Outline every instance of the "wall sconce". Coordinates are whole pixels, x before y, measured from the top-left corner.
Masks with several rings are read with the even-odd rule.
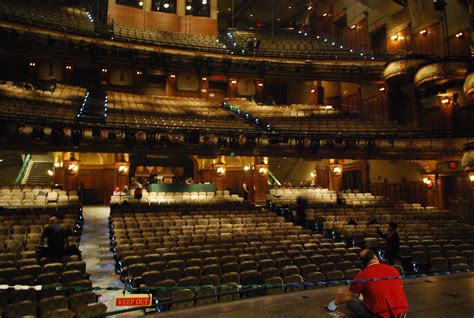
[[[312,171],[310,174],[311,177],[314,178],[317,176],[317,172],[316,171]]]
[[[203,81],[207,81],[207,77],[202,77],[201,80]]]
[[[207,91],[208,90],[204,88],[202,89],[201,90],[202,93],[206,93]]]
[[[48,169],[50,170],[47,170],[47,174],[50,176],[53,176],[54,175],[54,171],[52,169]]]
[[[142,72],[140,71],[136,71],[136,75],[140,76],[141,74],[142,76]]]
[[[175,74],[170,74],[169,77],[173,79],[177,77],[176,76]]]
[[[223,167],[218,167],[216,170],[216,174],[219,176],[223,176],[225,173],[225,168]]]
[[[108,69],[106,68],[102,68],[101,72],[103,73],[107,73],[108,71]]]
[[[70,65],[66,65],[65,69],[67,70],[71,70],[72,68],[72,66]]]
[[[379,89],[379,90],[381,93],[385,93],[386,91],[386,87],[385,86],[381,86]]]
[[[259,87],[263,87],[263,83],[258,83],[257,86]]]
[[[390,37],[390,38],[392,41],[396,41],[400,38],[398,34],[395,34]]]
[[[55,161],[53,166],[55,167],[53,168],[58,168],[63,167],[63,162],[61,161],[62,162],[56,161]]]
[[[29,65],[30,67],[34,68],[36,65],[36,63],[34,62],[30,62]]]
[[[423,183],[424,183],[426,188],[429,189],[431,189],[433,186],[433,182],[431,178],[425,177],[423,179]]]
[[[472,184],[474,184],[474,172],[469,174],[469,179]]]
[[[352,25],[351,25],[350,29],[353,30],[357,28],[358,27],[354,24]]]
[[[126,165],[119,165],[118,170],[118,174],[122,176],[127,174],[129,170],[129,167]]]
[[[67,171],[69,175],[73,175],[77,174],[79,170],[79,166],[75,163],[72,163],[68,165],[67,170]]]
[[[333,176],[340,176],[342,173],[342,167],[338,166],[334,167],[333,166],[332,172]]]
[[[439,98],[440,106],[443,108],[449,108],[452,102],[452,98],[450,96],[446,95],[439,95],[438,98]]]
[[[329,16],[328,15],[327,11],[326,13],[325,11],[322,16],[325,17]]]
[[[428,34],[428,30],[427,29],[423,29],[419,31],[419,34],[422,35],[427,35]]]
[[[249,165],[245,165],[244,167],[244,171],[249,171],[250,170],[250,166]]]
[[[459,32],[455,34],[455,37],[458,38],[463,38],[464,37],[464,33],[463,32]]]
[[[235,85],[236,83],[237,85],[237,80],[233,79],[232,81],[231,79],[231,84]]]
[[[138,1],[138,4],[141,8],[143,6],[144,2],[142,1]]]
[[[259,175],[262,177],[267,175],[268,171],[268,169],[264,167],[260,167],[262,168],[259,168]]]

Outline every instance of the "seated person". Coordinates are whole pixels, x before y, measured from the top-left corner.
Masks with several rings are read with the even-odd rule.
[[[44,246],[45,239],[48,247],[42,251],[48,256],[56,258],[60,258],[65,255],[65,253],[68,243],[68,237],[72,235],[72,231],[64,226],[56,216],[53,216],[48,219],[48,223],[45,227],[43,231],[40,243],[40,246]]]

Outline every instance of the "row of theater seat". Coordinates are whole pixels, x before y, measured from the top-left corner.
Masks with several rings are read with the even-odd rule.
[[[46,317],[90,317],[105,313],[106,309],[105,305],[97,302],[98,296],[92,292],[92,284],[86,271],[86,264],[77,255],[65,256],[60,259],[43,257],[39,258],[37,249],[44,226],[51,215],[56,215],[62,218],[63,225],[69,228],[74,235],[69,237],[69,245],[79,245],[82,223],[82,216],[80,208],[68,208],[66,209],[51,209],[34,211],[30,210],[4,210],[0,216],[0,239],[1,243],[0,258],[0,284],[31,286],[42,285],[40,290],[28,288],[0,290],[0,311],[3,317],[21,317],[25,316]],[[0,191],[7,193],[18,193],[19,189],[14,188]],[[40,192],[44,189],[30,189],[24,193],[35,192]]]
[[[395,122],[374,121],[339,115],[336,117],[327,115],[334,115],[338,113],[331,108],[324,110],[327,106],[322,106],[308,105],[302,110],[296,109],[298,108],[266,105],[260,105],[246,99],[238,98],[240,99],[226,99],[227,103],[254,117],[271,125],[274,129],[282,131],[296,131],[301,132],[324,131],[328,130],[331,131],[405,131],[407,127],[400,125]],[[317,112],[310,111],[316,107]],[[300,104],[295,106],[301,108]]]
[[[279,187],[270,189],[267,199],[268,200],[275,204],[292,204],[297,201],[295,200],[299,197],[305,198],[309,204],[316,205],[320,204],[325,205],[335,205],[337,201],[337,196],[336,192],[328,189],[324,189],[315,187],[304,188],[296,187]]]
[[[2,187],[0,190],[0,207],[11,209],[24,209],[43,208],[66,207],[70,207],[79,206],[80,202],[79,197],[76,191],[66,191],[49,188],[32,188],[28,187],[18,188]]]
[[[210,205],[232,203],[243,203],[243,198],[235,194],[230,195],[229,191],[221,192],[223,191],[209,192],[148,192],[145,188],[142,191],[142,198],[139,200],[134,198],[134,190],[132,190],[130,195],[112,195],[110,203],[112,205],[123,204],[126,202],[131,204],[148,205],[178,205],[182,204],[193,205]]]
[[[243,211],[219,211],[193,212],[189,215],[179,215],[179,213],[125,213],[114,210],[111,216],[111,243],[117,262],[117,268],[121,273],[123,278],[133,281],[136,286],[148,287],[159,286],[190,288],[194,291],[186,294],[199,298],[188,301],[190,305],[237,299],[239,293],[225,297],[220,295],[230,290],[239,291],[237,285],[293,283],[326,279],[351,278],[360,270],[361,265],[357,255],[359,248],[346,249],[344,243],[333,243],[331,239],[296,226],[269,212]],[[184,296],[181,292],[168,290],[159,292],[155,296],[162,300],[169,298],[176,300]],[[302,287],[286,287],[287,291],[300,289]],[[201,296],[211,296],[206,301],[202,301]]]
[[[78,33],[93,34],[95,26],[92,22],[92,18],[85,9],[77,7],[64,7],[37,5],[31,2],[21,2],[10,0],[5,0],[0,3],[1,18],[17,22],[35,25],[66,31]]]

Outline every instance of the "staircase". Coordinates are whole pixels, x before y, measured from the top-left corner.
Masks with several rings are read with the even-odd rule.
[[[23,180],[23,184],[30,185],[50,185],[52,181],[52,177],[46,172],[52,168],[53,164],[52,162],[31,162],[31,163],[27,171]]]
[[[293,170],[303,159],[293,158],[270,158],[269,163],[269,169],[272,173],[276,179],[283,183],[285,181],[291,181],[291,174]]]
[[[107,98],[104,88],[92,88],[85,94],[83,102],[81,107],[76,117],[77,121],[82,123],[105,124],[107,113]]]

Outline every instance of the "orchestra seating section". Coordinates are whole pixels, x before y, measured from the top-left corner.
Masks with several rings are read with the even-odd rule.
[[[216,36],[197,34],[188,34],[182,33],[147,30],[140,28],[127,26],[113,25],[114,38],[122,40],[157,45],[176,47],[195,50],[221,52],[226,52],[226,48],[221,44]]]
[[[381,249],[385,249],[385,241],[377,236],[375,221],[367,224],[374,219],[384,226],[391,221],[398,223],[398,232],[400,236],[400,256],[410,256],[415,263],[430,263],[433,271],[442,271],[452,269],[474,269],[474,227],[458,220],[448,211],[439,211],[433,208],[421,209],[419,204],[410,205],[405,203],[387,208],[375,207],[363,208],[341,208],[322,210],[308,209],[307,214],[307,220],[314,220],[318,223],[323,223],[325,230],[341,233],[343,237],[355,243],[366,242],[370,245]]]
[[[93,35],[95,26],[93,22],[93,19],[87,11],[83,8],[67,6],[59,7],[53,5],[47,6],[34,4],[29,1],[23,1],[5,0],[0,2],[0,16],[1,18],[24,24],[34,25],[56,29],[61,31],[65,31],[77,33],[81,33]]]
[[[14,82],[5,82],[0,84],[0,114],[8,116],[25,117],[38,117],[44,119],[54,119],[64,121],[72,121],[75,119],[86,92],[84,88],[60,84],[56,84],[53,91],[37,89],[34,89],[31,85],[12,83]]]
[[[341,59],[348,58],[352,59],[365,57],[359,53],[327,39],[316,36],[308,36],[303,33],[298,33],[292,30],[285,31],[281,29],[273,34],[253,31],[236,30],[228,33],[229,40],[237,43],[238,47],[244,50],[248,53],[253,53],[259,55],[285,57],[304,58],[329,57],[333,59]],[[260,47],[256,50],[247,50],[247,43],[255,38],[260,41]]]
[[[370,206],[382,204],[387,200],[382,196],[375,196],[370,193],[360,193],[356,190],[352,191],[351,190],[347,190],[338,194],[342,199],[342,203],[343,203],[349,206],[357,207],[361,206],[365,207],[366,206]]]
[[[271,188],[266,199],[277,205],[293,204],[299,196],[300,197],[307,199],[309,205],[336,205],[337,200],[337,196],[336,192],[332,190],[313,187],[304,188],[300,187],[285,187],[283,186]]]
[[[201,129],[228,130],[236,131],[239,130],[253,130],[254,126],[229,113],[217,103],[200,98],[155,96],[148,96],[114,92],[107,92],[108,104],[108,109],[107,122],[117,124],[135,126],[157,126],[169,128]]]
[[[273,284],[279,288],[268,289],[268,294],[303,290],[305,286],[283,286],[284,283],[300,283],[319,280],[351,278],[360,271],[362,265],[357,255],[361,248],[356,247],[346,248],[345,243],[334,243],[332,238],[323,238],[321,234],[314,234],[310,230],[297,226],[272,212],[251,210],[238,210],[228,211],[208,209],[204,211],[192,211],[184,216],[178,212],[125,212],[113,208],[110,222],[111,242],[117,263],[117,267],[123,278],[132,282],[135,286],[150,287],[154,286],[179,287],[180,290],[155,293],[155,297],[162,301],[171,298],[170,300],[189,299],[188,306],[214,303],[238,299],[239,294],[229,295],[220,295],[230,291],[239,291],[239,285]],[[241,297],[250,296],[251,292],[240,289]],[[206,299],[192,299],[200,296],[212,296]],[[181,304],[174,304],[171,309],[180,308]]]
[[[136,204],[153,206],[158,205],[201,205],[238,204],[242,204],[244,199],[236,194],[230,194],[228,190],[223,191],[209,192],[149,192],[145,189],[142,189],[142,198],[138,200],[134,198],[134,189],[132,189],[130,196],[121,194],[121,195],[111,195],[110,205],[122,204],[126,202],[130,204]]]
[[[237,98],[235,99],[225,99],[228,104],[246,113],[250,113],[253,117],[270,124],[276,131],[315,132],[335,131],[356,132],[354,131],[379,132],[406,131],[407,127],[394,122],[388,122],[367,120],[355,117],[351,115],[340,113],[331,106],[313,105],[292,105],[288,106],[272,105],[260,105],[254,102],[244,98]]]
[[[38,209],[53,208],[74,207],[78,207],[80,203],[79,197],[76,191],[65,191],[56,189],[40,187],[24,187],[20,188],[14,187],[0,187],[0,208],[9,209]]]
[[[69,237],[69,246],[79,245],[80,236],[82,229],[82,211],[78,208],[38,210],[17,210],[13,213],[4,211],[0,215],[0,284],[10,285],[24,285],[33,286],[42,285],[41,289],[30,288],[24,289],[4,289],[0,291],[0,311],[3,317],[22,317],[26,316],[37,317],[89,317],[94,314],[104,313],[106,309],[104,304],[97,303],[98,296],[92,292],[92,285],[86,270],[86,263],[77,255],[65,256],[61,259],[43,257],[39,258],[37,251],[44,226],[51,215],[60,215],[64,226],[68,227],[75,235]],[[81,290],[67,289],[72,286],[82,288]]]

